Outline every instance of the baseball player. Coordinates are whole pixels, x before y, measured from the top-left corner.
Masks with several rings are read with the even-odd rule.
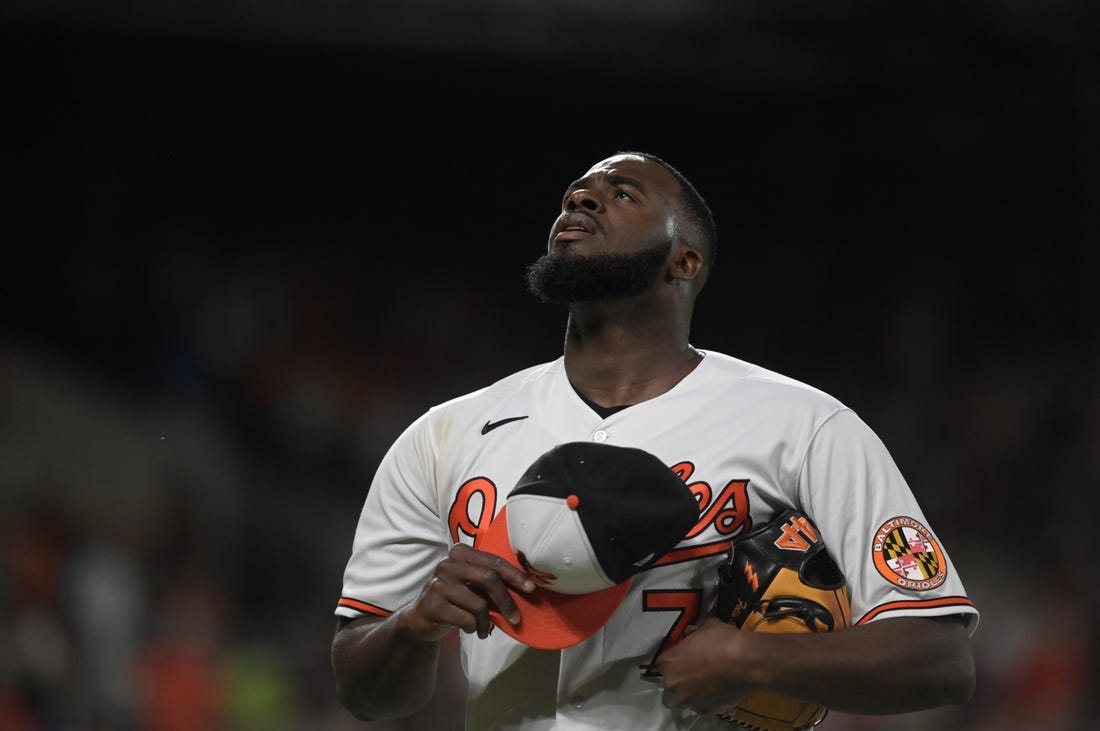
[[[463,668],[469,680],[466,728],[576,731],[600,729],[677,729],[754,691],[767,690],[852,713],[898,713],[964,702],[975,684],[970,638],[979,618],[954,566],[881,440],[849,407],[818,389],[731,356],[697,348],[688,341],[693,305],[716,259],[716,226],[705,201],[677,169],[653,155],[624,151],[599,162],[568,186],[549,235],[548,250],[527,272],[528,288],[542,300],[567,306],[568,316],[563,356],[431,409],[404,430],[383,459],[365,499],[338,605],[332,659],[341,702],[362,720],[398,717],[419,709],[432,695],[441,638],[461,629]],[[689,487],[698,505],[698,519],[672,551],[637,574],[605,623],[558,650],[517,639],[526,607],[543,577],[478,546],[526,468],[553,447],[570,442],[603,443],[641,449],[657,457]],[[745,632],[705,616],[713,597],[716,572],[738,536],[790,506],[812,517],[851,586],[852,628],[829,634],[773,635]]]

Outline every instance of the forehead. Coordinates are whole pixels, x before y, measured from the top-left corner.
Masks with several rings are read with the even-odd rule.
[[[671,192],[678,188],[678,183],[669,171],[660,164],[641,156],[624,154],[609,157],[593,165],[578,182],[611,174],[635,179],[647,186]]]

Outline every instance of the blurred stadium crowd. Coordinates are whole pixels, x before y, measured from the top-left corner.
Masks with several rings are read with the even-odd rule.
[[[159,332],[159,350],[125,379],[64,349],[9,336],[0,349],[0,726],[7,731],[362,729],[337,705],[327,655],[334,605],[359,506],[374,465],[397,433],[427,405],[505,374],[511,368],[475,358],[460,364],[433,355],[457,352],[454,340],[474,322],[490,341],[517,327],[509,312],[469,296],[471,280],[441,277],[421,292],[416,314],[376,313],[385,336],[377,348],[357,337],[357,284],[339,257],[307,266],[292,258],[236,262],[181,255],[148,275],[185,316]],[[892,446],[984,615],[975,638],[979,668],[978,695],[964,707],[907,716],[862,718],[836,713],[823,726],[838,731],[933,729],[1096,729],[1097,589],[1089,544],[1100,478],[1100,369],[1072,353],[1050,349],[943,364],[934,363],[950,325],[950,313],[911,305],[911,311],[890,313],[891,331],[878,334],[883,348],[896,348],[894,369],[860,386],[860,410]],[[451,642],[436,703],[412,720],[365,725],[373,729],[460,729],[462,681]],[[554,333],[546,339],[546,357],[553,357]]]

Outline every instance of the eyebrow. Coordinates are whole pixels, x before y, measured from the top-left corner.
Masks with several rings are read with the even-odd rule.
[[[645,186],[638,180],[615,173],[607,173],[604,180],[613,185],[627,185],[635,188],[642,192],[646,192]],[[581,187],[588,181],[589,177],[585,176],[572,182],[566,189],[567,193]]]

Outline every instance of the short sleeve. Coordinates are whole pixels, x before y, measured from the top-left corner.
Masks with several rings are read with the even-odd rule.
[[[451,542],[435,498],[433,448],[427,413],[415,422],[395,441],[382,460],[368,490],[355,533],[351,555],[345,569],[341,594],[336,610],[337,615],[351,618],[367,614],[386,616],[414,599],[420,591],[434,567],[448,552]]]
[[[864,421],[848,408],[836,411],[818,427],[810,442],[799,478],[799,499],[819,528],[827,546],[846,575],[852,591],[853,624],[861,624],[891,616],[929,616],[962,614],[972,634],[978,622],[978,611],[968,597],[960,576],[939,537],[933,532],[915,496],[883,443]]]

